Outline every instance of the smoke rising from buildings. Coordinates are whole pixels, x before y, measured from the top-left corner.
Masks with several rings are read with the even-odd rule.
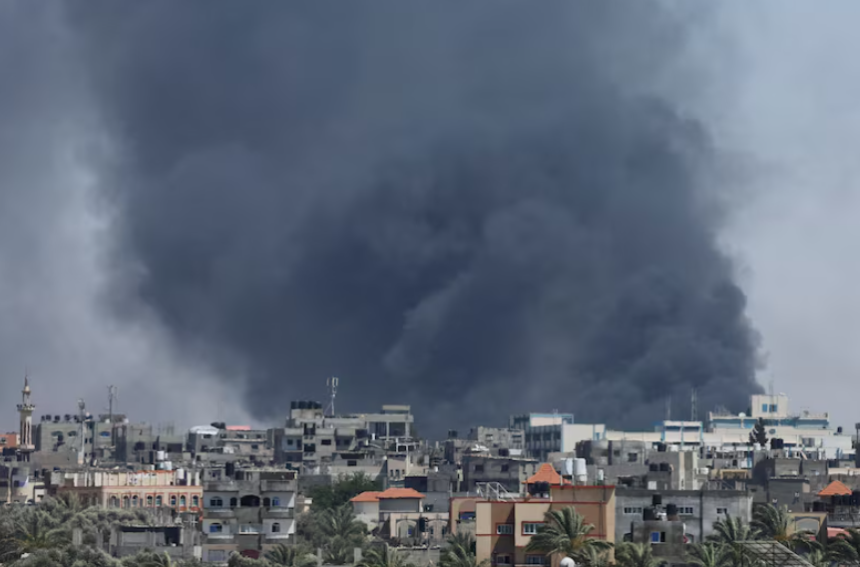
[[[699,22],[657,3],[573,2],[408,5],[392,2],[342,4],[257,2],[238,9],[233,3],[89,3],[73,5],[64,22],[73,50],[80,72],[45,91],[76,83],[87,125],[110,150],[88,155],[102,216],[110,220],[99,241],[110,261],[105,293],[93,299],[127,325],[147,321],[147,336],[165,337],[176,349],[152,373],[172,374],[176,350],[194,369],[175,383],[199,383],[202,366],[257,416],[281,417],[291,399],[323,397],[325,376],[341,377],[340,407],[358,411],[386,402],[421,404],[424,419],[461,425],[502,420],[511,412],[558,409],[575,411],[578,421],[601,420],[620,427],[644,426],[663,414],[666,397],[673,399],[673,417],[685,417],[691,390],[697,389],[700,413],[719,405],[743,411],[755,384],[758,341],[730,260],[716,242],[724,222],[725,159],[704,127],[678,100],[698,78],[673,65]],[[56,112],[71,112],[65,99]]]

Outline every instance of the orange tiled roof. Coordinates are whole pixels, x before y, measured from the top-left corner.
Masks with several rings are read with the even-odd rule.
[[[848,487],[838,480],[834,480],[826,487],[818,493],[818,496],[838,496],[851,495],[852,491]]]
[[[381,492],[375,491],[367,491],[359,494],[351,499],[350,502],[378,502]]]
[[[564,480],[551,464],[547,463],[542,464],[534,475],[524,482],[524,484],[531,484],[543,482],[546,482],[554,486],[559,486],[565,484],[569,484],[569,482]]]
[[[425,495],[411,488],[389,488],[378,495],[378,499],[404,499],[411,498],[424,499]]]

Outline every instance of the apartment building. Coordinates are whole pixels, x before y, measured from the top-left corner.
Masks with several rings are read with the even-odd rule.
[[[451,500],[451,518],[460,520],[460,526],[474,516],[477,561],[489,560],[493,566],[528,565],[538,565],[549,564],[549,559],[539,554],[530,554],[525,551],[526,546],[544,520],[547,511],[571,507],[584,517],[586,522],[595,525],[593,537],[615,542],[615,486],[597,486],[575,485],[562,478],[551,465],[545,463],[526,482],[526,496],[515,498],[483,499],[461,498]],[[463,511],[474,505],[474,513]]]
[[[52,471],[48,473],[48,489],[51,494],[74,494],[83,504],[108,508],[154,508],[169,507],[179,511],[197,511],[201,509],[203,493],[199,471],[182,469],[166,470],[123,471],[112,469],[90,469],[82,470]]]
[[[297,486],[297,473],[291,470],[262,468],[258,469],[235,469],[231,464],[224,469],[208,471],[204,486],[204,500],[202,528],[204,534],[203,549],[203,561],[224,563],[233,551],[257,556],[278,544],[292,544],[295,532],[295,513]]]
[[[518,494],[522,491],[525,481],[536,473],[540,464],[537,460],[514,457],[502,457],[476,453],[465,454],[462,461],[462,485],[459,489],[469,492],[476,492],[480,485],[488,483],[497,483],[510,493]]]

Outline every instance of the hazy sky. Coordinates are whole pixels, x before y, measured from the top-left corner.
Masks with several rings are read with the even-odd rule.
[[[854,29],[860,9],[850,0],[813,3],[769,1],[722,3],[707,19],[683,60],[705,78],[672,98],[704,120],[718,144],[744,165],[732,176],[741,180],[731,193],[731,221],[720,238],[740,265],[740,281],[749,298],[749,314],[762,336],[768,364],[759,381],[792,396],[794,409],[830,410],[836,423],[851,427],[858,417],[850,391],[860,367],[860,351],[852,349],[860,319],[860,300],[853,290],[860,267],[853,251],[860,209],[856,153],[860,147],[860,39]],[[136,323],[116,320],[104,306],[105,254],[110,242],[108,207],[96,197],[90,164],[96,155],[110,154],[76,61],[67,56],[73,41],[61,16],[47,8],[37,15],[23,3],[0,3],[0,261],[0,373],[7,401],[0,410],[0,427],[15,428],[14,404],[25,367],[30,369],[38,414],[71,412],[77,397],[83,397],[93,412],[106,406],[106,386],[112,382],[120,386],[120,408],[143,420],[175,420],[181,426],[214,419],[213,412],[228,420],[250,420],[237,400],[241,393],[204,378],[208,370],[185,353],[177,355],[155,321],[142,312]]]

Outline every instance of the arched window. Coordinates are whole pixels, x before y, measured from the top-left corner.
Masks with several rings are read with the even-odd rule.
[[[115,496],[111,496],[110,499],[110,507],[115,508],[119,507],[119,499]]]
[[[163,504],[163,499],[161,495],[157,495],[155,500],[156,504],[157,507],[161,507]]]
[[[273,497],[272,500],[272,504],[270,504],[274,507],[279,507],[280,505],[280,498],[278,497]]]
[[[270,498],[266,497],[264,498],[263,499],[263,506],[268,508],[269,507],[271,506],[271,502]]]
[[[242,507],[259,507],[261,502],[259,496],[253,495],[247,495],[242,497],[240,502]]]
[[[146,506],[148,507],[152,507],[153,505],[153,498],[151,495],[146,497]]]
[[[171,495],[170,498],[170,506],[175,507],[177,502],[177,499],[175,495]]]
[[[132,507],[138,507],[139,503],[139,500],[137,495],[134,495],[132,498]]]
[[[231,508],[235,508],[237,505],[237,498],[233,497],[231,497],[229,503],[230,501],[230,506]]]
[[[181,495],[179,500],[180,504],[180,507],[185,507],[187,504],[186,496],[185,495]]]
[[[276,522],[272,524],[272,533],[279,533],[280,531],[280,523]]]
[[[124,496],[122,502],[123,502],[122,507],[125,508],[129,508],[129,498],[128,496]]]
[[[209,527],[209,533],[220,533],[224,530],[222,524],[218,523],[211,523]]]
[[[223,506],[223,500],[218,496],[214,496],[216,497],[211,497],[210,500],[209,506],[214,508],[218,508]]]
[[[196,508],[197,507],[199,507],[199,496],[195,495],[192,498],[192,506]]]

